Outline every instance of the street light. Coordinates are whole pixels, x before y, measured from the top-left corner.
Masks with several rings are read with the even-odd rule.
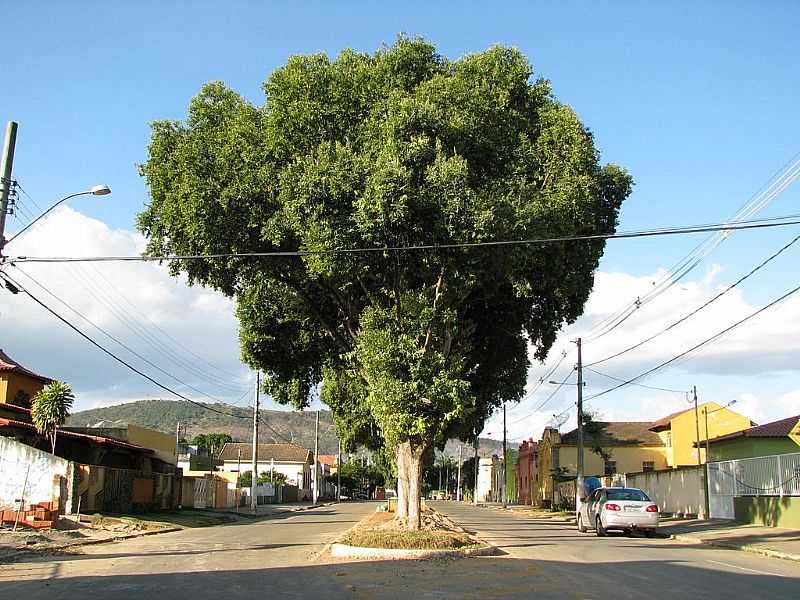
[[[707,406],[704,407],[705,428],[706,440],[706,462],[709,462],[709,442],[708,419],[708,414],[720,411],[729,407],[738,402],[736,398],[724,406],[713,410],[709,411]]]
[[[89,195],[103,196],[111,193],[111,189],[106,185],[101,185],[94,186],[88,190],[71,194],[59,200],[35,219],[5,242],[3,239],[0,231],[0,251],[7,244],[11,242],[27,230],[44,217],[60,204],[67,200],[78,196]]]

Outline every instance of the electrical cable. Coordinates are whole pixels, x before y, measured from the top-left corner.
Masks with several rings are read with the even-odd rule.
[[[161,389],[169,393],[202,409],[229,417],[248,418],[249,417],[227,413],[201,403],[194,400],[180,393],[150,376],[121,358],[98,342],[51,308],[3,271],[0,271],[0,277],[20,291],[24,293],[33,301],[81,336],[94,346],[113,359],[135,373],[146,379]]]
[[[28,274],[20,270],[20,272],[24,275],[40,289],[64,306],[73,313],[102,333],[107,337],[132,354],[150,366],[181,385],[215,402],[225,403],[220,400],[211,396],[180,379],[148,359],[102,327],[98,325],[51,291]]]
[[[630,384],[635,386],[653,390],[684,395],[688,392],[687,391],[646,385],[637,383]],[[604,377],[620,382],[626,381],[626,380],[591,368],[587,366],[583,366],[583,369]]]
[[[659,336],[669,331],[704,309],[736,287],[751,276],[756,273],[800,240],[800,234],[785,245],[728,287],[700,306],[682,317],[665,328],[637,343],[604,358],[586,364],[584,368],[590,367],[618,357],[640,347]]]
[[[618,385],[590,396],[584,400],[588,401],[602,396],[633,383],[672,363],[719,338],[730,331],[786,299],[800,290],[800,286],[797,286],[785,294],[733,324],[690,348],[650,369],[630,379],[624,381]]]
[[[624,239],[659,236],[691,234],[709,232],[748,230],[800,225],[800,220],[785,220],[791,217],[776,217],[767,222],[744,221],[710,225],[645,230],[617,233],[578,235],[558,237],[443,244],[425,244],[405,246],[354,248],[340,248],[328,250],[313,250],[231,253],[199,255],[124,256],[49,257],[39,256],[11,256],[4,259],[9,263],[60,263],[83,262],[153,262],[183,260],[202,260],[240,258],[301,257],[308,256],[429,250],[464,249],[472,248],[543,244],[577,241]]]
[[[677,283],[691,271],[729,236],[728,231],[708,238],[701,243],[662,276],[660,280],[642,297],[638,297],[618,311],[610,315],[596,324],[592,329],[599,332],[585,336],[588,342],[610,333],[624,322],[643,305],[651,301]],[[798,153],[771,177],[749,201],[729,222],[747,218],[759,211],[792,184],[800,175],[800,153]]]

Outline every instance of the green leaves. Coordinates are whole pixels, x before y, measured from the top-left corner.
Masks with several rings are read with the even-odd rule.
[[[528,349],[543,360],[561,327],[581,315],[605,243],[601,241],[429,251],[334,252],[339,249],[403,247],[613,232],[622,201],[631,193],[631,177],[619,166],[601,166],[593,137],[571,109],[555,100],[548,81],[535,79],[530,63],[518,50],[498,46],[450,62],[423,39],[402,37],[372,55],[346,50],[333,60],[322,54],[294,57],[265,80],[265,104],[255,107],[219,82],[206,85],[190,105],[186,123],[155,122],[147,162],[142,168],[152,201],[138,219],[151,253],[206,254],[303,250],[315,253],[301,258],[225,258],[171,263],[171,268],[237,299],[243,360],[265,372],[265,390],[279,402],[305,407],[316,390],[335,415],[338,433],[348,447],[363,444],[376,447],[410,441],[423,448],[451,437],[473,438],[497,406],[521,398],[529,365]]]
[[[51,442],[52,453],[55,451],[55,443],[58,428],[64,424],[75,399],[72,389],[68,384],[58,381],[53,381],[34,396],[31,407],[31,418],[38,432],[48,437]]]

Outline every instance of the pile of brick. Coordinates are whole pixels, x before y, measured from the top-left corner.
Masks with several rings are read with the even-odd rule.
[[[18,519],[18,525],[26,526],[35,529],[48,529],[52,528],[58,518],[58,506],[53,507],[53,503],[39,503],[27,507],[18,513],[14,508],[3,508],[0,512],[0,521],[5,525],[13,525]]]

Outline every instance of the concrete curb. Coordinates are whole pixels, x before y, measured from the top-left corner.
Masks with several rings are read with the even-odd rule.
[[[412,560],[480,556],[490,556],[497,553],[497,549],[493,544],[476,548],[456,549],[432,549],[428,550],[408,549],[393,549],[358,547],[335,543],[330,546],[331,556],[345,558],[383,559],[396,560]]]
[[[669,539],[700,544],[723,549],[743,551],[767,557],[800,562],[800,556],[751,545],[745,544],[738,544],[734,542],[728,542],[716,540],[706,540],[689,535],[679,534],[670,534]]]

